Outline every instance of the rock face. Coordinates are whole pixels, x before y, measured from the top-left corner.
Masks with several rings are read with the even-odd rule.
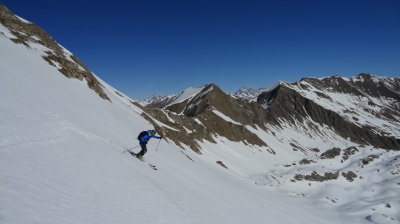
[[[48,49],[42,57],[50,64],[58,68],[58,70],[68,78],[76,78],[80,80],[86,79],[89,87],[97,93],[101,98],[110,100],[106,94],[105,94],[99,82],[88,68],[77,58],[60,45],[54,40],[42,29],[38,26],[20,18],[15,15],[4,6],[0,4],[0,23],[12,32],[11,33],[16,37],[11,39],[13,42],[24,45],[29,48],[32,48],[32,45],[37,43],[48,48]]]
[[[292,84],[286,83],[281,84],[273,90],[262,94],[258,98],[258,103],[262,104],[266,102],[270,105],[267,119],[277,125],[279,125],[278,119],[282,119],[289,123],[300,122],[314,122],[332,129],[338,134],[344,138],[360,144],[369,144],[378,147],[388,149],[400,149],[400,133],[398,128],[400,115],[397,108],[399,103],[400,90],[399,85],[399,79],[395,79],[383,78],[364,74],[360,74],[354,78],[347,80],[337,76],[320,79],[308,78]],[[373,79],[378,81],[370,81]],[[382,123],[386,125],[381,126]]]

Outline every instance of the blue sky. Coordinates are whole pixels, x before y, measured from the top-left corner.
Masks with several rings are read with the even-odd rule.
[[[61,1],[44,1],[1,0],[0,2],[16,14],[42,27],[58,42],[78,57],[98,76],[122,92],[134,99],[141,99],[156,94],[177,94],[189,87],[198,87],[207,83],[215,83],[227,92],[233,92],[242,87],[260,88],[272,85],[279,80],[290,82],[297,81],[303,77],[321,77],[335,75],[351,77],[362,72],[391,77],[400,77],[400,1],[396,0],[350,0],[344,1],[318,0],[289,1],[270,0],[258,1],[248,0],[238,1],[180,0],[146,0],[136,1],[116,0],[109,2],[98,2],[77,0]]]

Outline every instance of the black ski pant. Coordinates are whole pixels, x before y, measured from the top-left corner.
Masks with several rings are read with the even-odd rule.
[[[140,142],[139,145],[140,143],[141,151],[137,154],[143,156],[146,154],[147,150],[147,148],[146,143]]]

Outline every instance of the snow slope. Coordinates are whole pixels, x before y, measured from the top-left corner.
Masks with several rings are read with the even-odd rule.
[[[130,103],[130,99],[102,81],[104,89],[110,100],[103,100],[82,81],[67,78],[41,58],[44,53],[43,48],[28,48],[21,44],[15,44],[9,39],[11,35],[6,27],[0,27],[0,97],[0,223],[14,224],[25,223],[147,223],[251,223],[367,223],[380,217],[371,216],[367,219],[360,215],[315,203],[315,198],[299,197],[288,192],[261,186],[254,181],[254,177],[270,172],[284,162],[294,160],[292,153],[280,152],[278,158],[264,150],[240,143],[231,142],[216,135],[217,145],[206,142],[200,143],[204,154],[200,155],[187,148],[183,150],[167,140],[152,140],[148,145],[149,150],[145,157],[151,163],[157,166],[157,172],[123,151],[135,147],[134,151],[138,151],[136,137],[140,131],[152,128],[148,122],[141,117],[142,110]],[[217,160],[227,161],[228,170],[217,164]]]
[[[394,114],[394,119],[389,119],[381,115],[383,106],[387,104],[394,104],[391,99],[387,99],[383,97],[384,99],[374,97],[366,95],[351,95],[347,93],[342,93],[321,86],[317,88],[306,81],[300,81],[301,85],[290,85],[286,84],[286,86],[295,90],[305,97],[316,102],[323,107],[331,110],[339,114],[346,119],[355,123],[361,126],[370,126],[376,133],[388,133],[399,139],[400,135],[400,117],[395,115]],[[374,104],[370,105],[372,101]],[[321,97],[322,94],[325,97]]]

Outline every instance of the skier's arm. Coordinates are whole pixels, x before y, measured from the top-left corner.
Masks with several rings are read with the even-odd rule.
[[[152,135],[152,138],[161,139],[162,137],[154,135],[153,137]]]

